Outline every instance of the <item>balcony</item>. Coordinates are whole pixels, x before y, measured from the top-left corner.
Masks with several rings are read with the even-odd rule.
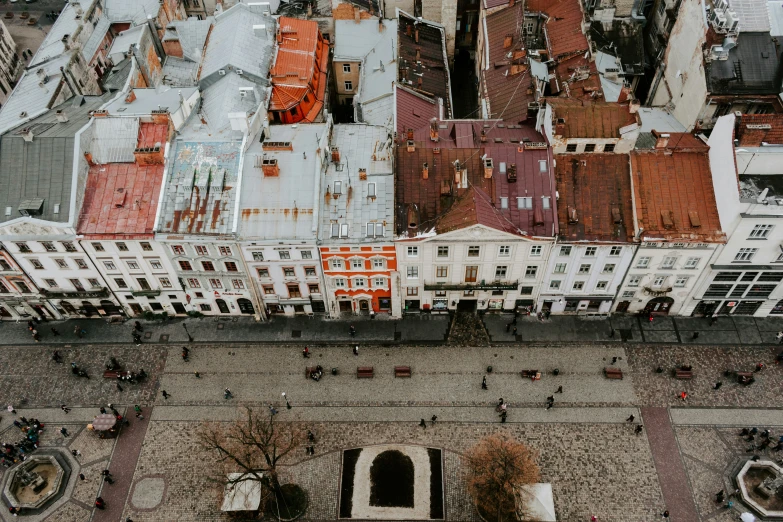
[[[135,297],[156,297],[161,294],[161,290],[135,290],[131,291],[131,295]]]
[[[651,287],[643,287],[643,293],[650,296],[655,297],[661,297],[665,296],[674,289],[671,287],[659,287],[655,288]]]
[[[60,291],[52,292],[42,288],[40,291],[42,295],[49,299],[65,299],[98,298],[102,298],[109,297],[109,291],[105,287],[96,289],[73,291]]]
[[[518,281],[512,282],[503,282],[499,281],[487,282],[483,280],[479,283],[461,283],[457,284],[437,283],[424,283],[424,291],[454,290],[463,291],[468,290],[511,291],[517,290],[519,283]]]

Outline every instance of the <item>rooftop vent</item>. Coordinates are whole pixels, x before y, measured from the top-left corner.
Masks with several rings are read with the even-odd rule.
[[[32,198],[34,199],[23,200],[19,205],[18,210],[22,216],[38,216],[42,214],[44,202],[44,199],[40,198]]]
[[[262,145],[265,151],[293,151],[292,142],[265,141]]]
[[[422,179],[428,179],[429,170],[427,161],[423,163],[422,172]]]
[[[407,211],[407,225],[409,230],[417,230],[419,225],[419,214],[418,207],[414,204],[409,204]]]
[[[407,140],[406,144],[407,148],[407,152],[415,152],[415,142],[412,140]]]
[[[622,221],[621,214],[619,208],[613,207],[611,210],[613,222],[616,224],[620,224]]]
[[[569,224],[574,224],[578,223],[578,216],[576,207],[568,206],[567,211],[568,220]]]
[[[490,158],[485,158],[484,161],[484,179],[488,179],[492,178],[494,167],[493,160]]]
[[[674,222],[672,214],[672,211],[668,210],[661,210],[661,216],[664,228],[669,229],[674,228]]]
[[[440,187],[440,195],[443,196],[447,196],[451,195],[451,186],[448,180],[441,180]]]
[[[430,121],[430,139],[436,143],[439,139],[439,133],[437,119],[433,117]]]
[[[697,228],[701,226],[701,224],[699,216],[697,211],[689,211],[689,213],[688,213],[691,224],[692,227]]]
[[[64,109],[60,109],[56,111],[56,117],[57,121],[63,123],[68,122],[68,118],[67,114]]]
[[[271,158],[263,158],[261,163],[261,167],[265,177],[279,177],[279,168],[277,159]]]
[[[331,156],[333,164],[334,163],[340,163],[340,152],[338,147],[332,147],[331,152]]]
[[[124,207],[126,196],[127,195],[123,188],[117,188],[113,195],[112,201],[114,208],[120,208]]]
[[[366,180],[367,178],[367,169],[365,168],[359,168],[359,179],[362,180]]]

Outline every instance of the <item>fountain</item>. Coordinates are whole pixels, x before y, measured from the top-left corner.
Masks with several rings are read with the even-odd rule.
[[[10,476],[5,482],[5,487],[3,491],[3,497],[10,505],[20,510],[40,510],[57,496],[64,483],[63,479],[65,472],[63,468],[53,455],[35,454],[8,472]]]
[[[749,460],[743,466],[737,476],[737,480],[743,502],[760,515],[768,519],[777,520],[783,520],[783,469],[774,462],[766,460],[753,461]]]

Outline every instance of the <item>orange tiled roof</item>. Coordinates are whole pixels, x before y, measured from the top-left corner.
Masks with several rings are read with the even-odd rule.
[[[762,145],[762,142],[777,145],[783,144],[783,114],[743,114],[735,121],[735,137],[738,141],[738,146],[745,147],[758,147]]]
[[[554,134],[569,138],[619,138],[621,128],[638,122],[635,114],[631,114],[628,103],[619,103],[584,100],[576,100],[561,98],[552,98],[546,100],[553,108],[555,121]],[[562,119],[563,123],[557,123]]]
[[[335,20],[350,20],[355,19],[355,10],[360,8],[349,3],[340,3],[336,8],[332,9],[332,18]],[[374,18],[369,12],[360,9],[360,16],[361,20]]]
[[[546,28],[553,54],[552,58],[557,59],[569,54],[578,52],[583,53],[590,48],[586,37],[582,32],[583,14],[579,0],[527,0],[525,7],[528,12],[542,12],[549,16]]]
[[[314,74],[325,73],[325,71],[316,69],[323,64],[316,64],[316,51],[319,44],[319,31],[317,22],[286,17],[281,17],[279,21],[278,40],[279,47],[276,60],[271,72],[273,91],[269,111],[287,110],[299,103],[313,80]],[[322,62],[324,57],[326,53],[322,53]]]

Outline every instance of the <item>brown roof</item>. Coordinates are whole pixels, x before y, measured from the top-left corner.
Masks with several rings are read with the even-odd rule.
[[[444,29],[425,20],[418,21],[400,11],[398,18],[398,38],[399,42],[398,79],[403,85],[412,90],[433,98],[442,98],[447,115],[451,114],[450,86],[448,65],[446,58]],[[418,33],[418,42],[415,40]],[[417,60],[417,50],[419,54]]]
[[[783,144],[783,114],[743,114],[735,121],[735,138],[738,142],[737,145],[743,147],[759,147],[763,143],[776,144],[778,145]]]
[[[438,117],[439,107],[437,103],[430,98],[403,87],[396,85],[396,94],[397,128],[398,135],[402,135],[409,129],[417,130],[422,127],[428,126],[431,118]]]
[[[559,59],[574,53],[582,54],[590,48],[586,37],[582,31],[583,14],[579,0],[527,0],[526,9],[530,12],[541,12],[549,16],[546,27],[554,59]]]
[[[472,186],[463,192],[446,212],[436,222],[435,229],[438,234],[449,232],[478,224],[513,234],[518,233],[517,227],[496,208],[488,195],[474,186]]]
[[[638,226],[643,229],[642,238],[662,238],[667,240],[685,242],[726,242],[726,235],[721,230],[713,186],[707,150],[677,150],[662,148],[650,150],[635,150],[631,155],[634,195],[637,213]]]
[[[332,18],[335,20],[351,20],[355,19],[355,12],[357,9],[360,13],[360,18],[361,20],[374,18],[373,15],[357,6],[350,3],[343,2],[336,7],[332,9]]]
[[[556,179],[559,197],[558,206],[558,218],[560,234],[567,241],[610,241],[631,242],[634,232],[629,157],[624,154],[577,154],[557,158]],[[574,216],[577,222],[572,223]]]
[[[637,114],[630,114],[629,103],[619,103],[584,100],[576,100],[561,98],[553,98],[546,101],[553,107],[554,129],[554,134],[568,138],[620,138],[620,128],[637,123]]]

